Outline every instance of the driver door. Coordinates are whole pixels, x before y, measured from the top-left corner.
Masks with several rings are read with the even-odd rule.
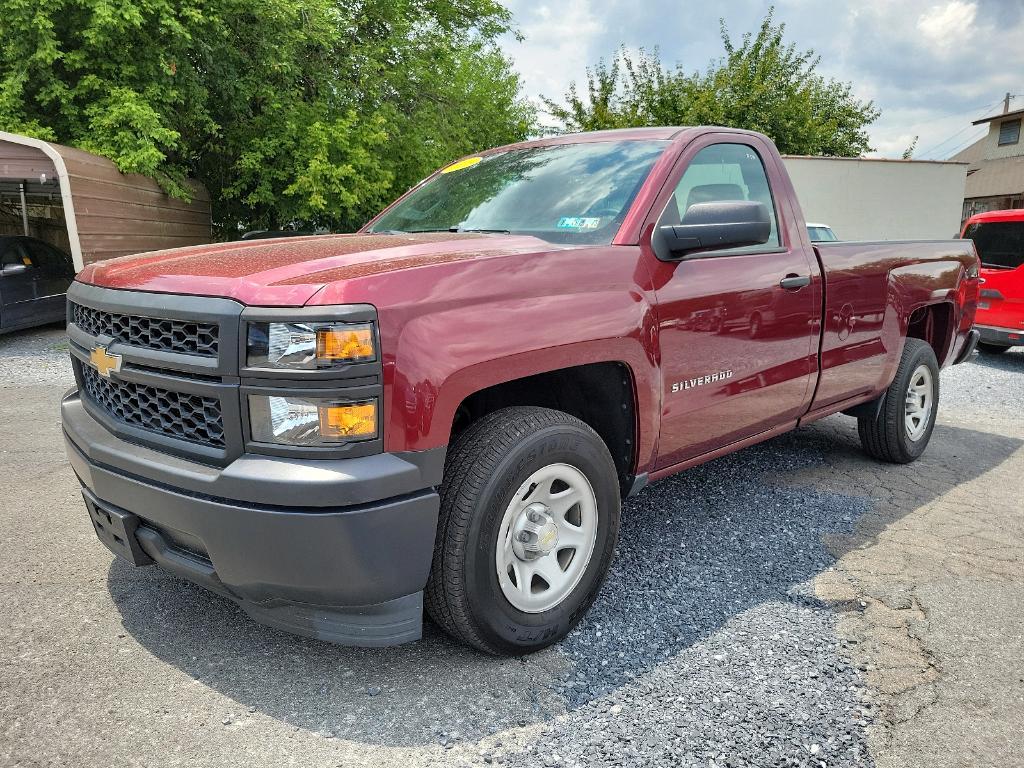
[[[66,293],[74,277],[74,270],[71,259],[68,255],[53,247],[40,241],[28,241],[26,245],[36,271],[35,301],[36,303],[35,314],[40,323],[59,321],[66,315]]]
[[[667,468],[780,426],[790,426],[808,409],[816,373],[821,301],[819,267],[795,213],[787,203],[793,194],[786,177],[775,165],[775,154],[756,137],[733,134],[704,136],[684,150],[667,187],[672,192],[655,210],[655,225],[679,224],[689,207],[697,203],[748,199],[766,204],[773,220],[769,242],[761,245],[689,254],[680,260],[660,261],[652,254],[654,284],[658,305],[663,396],[657,469]]]
[[[0,302],[0,327],[7,329],[20,326],[31,321],[36,295],[36,274],[30,258],[21,241],[11,238],[4,245],[0,245]]]

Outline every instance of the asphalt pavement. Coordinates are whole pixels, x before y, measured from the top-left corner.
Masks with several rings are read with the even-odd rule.
[[[422,642],[391,649],[349,649],[291,636],[254,623],[229,602],[153,568],[135,569],[113,558],[94,536],[62,446],[57,403],[72,381],[62,330],[51,328],[0,337],[0,716],[0,765],[378,766],[477,765],[548,766],[1009,766],[1024,765],[1024,527],[1020,485],[1024,469],[1024,351],[983,357],[943,373],[939,422],[926,456],[907,468],[878,464],[860,453],[854,421],[839,415],[655,484],[625,505],[619,552],[607,584],[585,622],[559,646],[522,659],[495,659],[459,646],[428,624]]]

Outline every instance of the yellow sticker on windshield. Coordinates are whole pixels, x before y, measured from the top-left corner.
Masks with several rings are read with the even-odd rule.
[[[442,169],[440,173],[445,174],[465,169],[480,163],[483,157],[477,156],[475,157],[470,157],[456,162]]]

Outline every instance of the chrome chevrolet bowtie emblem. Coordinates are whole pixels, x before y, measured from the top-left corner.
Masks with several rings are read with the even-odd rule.
[[[111,372],[119,372],[123,358],[119,355],[113,354],[109,354],[105,346],[97,346],[90,352],[90,363],[101,376],[108,379]]]

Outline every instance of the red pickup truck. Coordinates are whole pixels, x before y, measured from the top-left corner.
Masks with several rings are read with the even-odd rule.
[[[922,454],[935,425],[940,368],[966,359],[977,340],[978,259],[970,241],[841,243],[812,246],[791,184],[774,145],[761,134],[718,128],[654,128],[564,136],[495,149],[455,162],[418,185],[355,234],[215,244],[123,258],[86,267],[69,291],[68,328],[77,386],[61,404],[68,454],[99,539],[136,566],[154,563],[231,598],[259,622],[342,644],[387,645],[420,637],[423,607],[449,634],[486,652],[519,654],[546,646],[565,636],[592,603],[613,557],[622,500],[658,479],[840,411],[855,417],[866,452],[886,462],[910,462]]]
[[[976,321],[980,337],[978,345],[982,351],[998,354],[1005,352],[1012,347],[1024,345],[1024,209],[992,211],[975,215],[965,223],[961,236],[973,241],[981,261],[981,276],[984,283],[981,289]]]

